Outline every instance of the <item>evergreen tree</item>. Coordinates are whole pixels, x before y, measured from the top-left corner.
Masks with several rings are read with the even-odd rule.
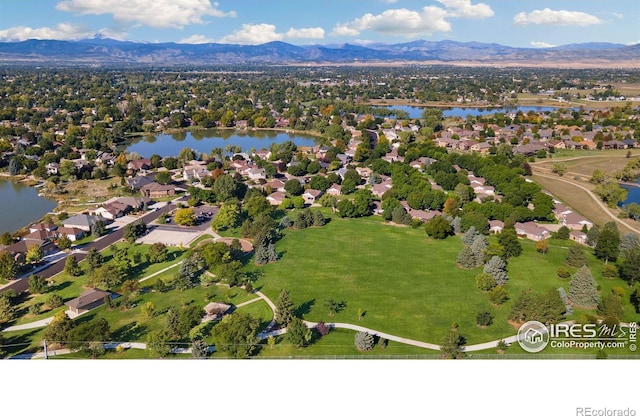
[[[475,228],[475,226],[471,226],[462,236],[462,240],[463,244],[467,246],[471,246],[473,243],[475,239],[479,234],[477,232]]]
[[[458,359],[463,358],[464,354],[463,349],[464,341],[457,331],[451,330],[444,340],[440,350],[442,354],[442,358],[449,359]]]
[[[568,296],[572,303],[575,305],[586,307],[595,307],[598,303],[598,293],[595,282],[588,267],[583,265],[572,277],[569,287]]]
[[[497,285],[502,285],[506,283],[508,279],[508,276],[506,270],[506,262],[501,258],[497,256],[493,256],[485,265],[483,272],[489,274],[494,277],[495,281]]]
[[[81,275],[82,273],[82,269],[78,263],[77,260],[74,255],[69,255],[65,261],[65,266],[64,270],[71,276],[76,277]]]
[[[454,217],[451,222],[451,227],[452,225],[455,234],[460,234],[461,232],[461,218],[459,217]]]
[[[462,268],[466,269],[470,269],[476,267],[476,260],[473,253],[472,249],[468,246],[464,246],[457,256],[457,262]]]
[[[276,302],[276,308],[275,321],[282,327],[286,327],[292,321],[295,316],[295,304],[291,301],[289,292],[282,289]]]
[[[485,258],[485,251],[488,246],[488,241],[484,235],[478,235],[474,240],[471,246],[471,250],[473,254],[475,261],[475,266],[478,267],[484,264]]]
[[[373,336],[367,332],[357,332],[355,335],[355,345],[358,351],[368,351],[374,348],[375,341]]]
[[[579,246],[573,245],[568,250],[565,262],[569,266],[578,268],[587,265],[587,258],[583,250]]]
[[[630,251],[635,250],[640,250],[640,235],[633,233],[628,233],[623,236],[620,243],[619,248],[619,253],[620,257],[625,258]]]
[[[301,347],[306,346],[311,339],[312,333],[311,329],[307,327],[303,320],[294,316],[291,321],[287,327],[287,331],[285,336],[286,340],[297,348]]]
[[[519,256],[522,252],[522,248],[517,236],[515,229],[508,228],[510,229],[504,229],[498,236],[498,241],[500,245],[504,248],[504,257],[507,259],[511,257],[515,257]]]
[[[100,267],[103,261],[102,255],[97,251],[98,250],[94,247],[89,250],[85,259],[90,271],[91,272],[96,269]]]
[[[496,286],[495,280],[492,275],[485,273],[479,273],[475,279],[476,285],[481,291],[488,292]]]

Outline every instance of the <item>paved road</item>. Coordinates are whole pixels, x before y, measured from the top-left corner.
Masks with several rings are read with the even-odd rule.
[[[85,259],[87,250],[95,247],[98,251],[102,251],[117,242],[123,238],[124,229],[120,228],[83,247],[82,252],[75,252],[72,254],[78,262]],[[36,274],[47,278],[51,278],[64,270],[65,261],[61,260],[51,264],[47,267]],[[28,289],[28,275],[16,280],[0,289],[0,292],[12,289],[18,293],[22,293]],[[156,219],[163,213],[169,212],[176,208],[172,203],[167,205],[155,211],[150,212],[140,217],[148,225]]]

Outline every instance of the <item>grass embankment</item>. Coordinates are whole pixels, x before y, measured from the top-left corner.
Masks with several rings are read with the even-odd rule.
[[[524,254],[509,261],[510,282],[505,286],[512,299],[498,307],[493,306],[486,295],[475,287],[475,277],[482,269],[463,270],[456,267],[455,262],[462,245],[459,237],[452,237],[442,241],[428,239],[423,230],[384,225],[377,221],[334,219],[324,227],[301,230],[289,230],[276,247],[283,257],[277,262],[263,267],[264,275],[256,284],[269,297],[276,299],[281,289],[289,290],[292,298],[306,319],[311,321],[344,322],[360,325],[391,334],[432,343],[440,344],[454,322],[459,324],[461,334],[472,344],[490,341],[515,334],[515,329],[507,322],[512,303],[521,291],[530,288],[540,292],[561,287],[568,288],[569,282],[560,280],[555,273],[564,260],[569,242],[553,242],[550,252],[543,256],[535,251],[534,243],[523,241]],[[594,276],[605,292],[614,286],[625,286],[622,281],[605,281],[601,276],[601,263],[590,257]],[[346,302],[346,308],[334,316],[329,316],[323,304],[327,298]],[[476,325],[476,313],[489,310],[494,316],[494,324],[483,329]],[[625,319],[633,319],[634,314],[626,296]],[[362,321],[357,318],[358,308],[365,313]]]

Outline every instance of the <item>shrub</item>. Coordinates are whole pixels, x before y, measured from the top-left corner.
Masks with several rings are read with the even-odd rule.
[[[372,335],[367,332],[358,332],[355,336],[355,344],[356,348],[360,351],[368,351],[373,349],[375,343],[373,335]]]
[[[560,266],[557,270],[557,274],[559,278],[564,279],[566,279],[570,277],[571,275],[571,271],[565,267],[564,266]]]
[[[493,289],[496,285],[495,279],[490,275],[486,273],[482,273],[477,275],[475,279],[476,285],[479,289],[485,292],[487,292]]]
[[[508,295],[506,291],[503,286],[495,286],[489,293],[489,298],[492,303],[496,305],[500,305],[507,301],[508,299]]]
[[[479,326],[481,326],[485,327],[491,325],[493,320],[493,317],[490,312],[486,311],[482,311],[484,312],[479,312],[476,316],[476,321]]]
[[[605,264],[602,272],[602,276],[607,279],[614,279],[618,277],[618,272],[617,268],[613,265],[611,264]]]
[[[54,293],[54,294],[49,295],[45,303],[45,306],[50,307],[48,308],[54,309],[59,307],[63,305],[63,299],[58,295]]]

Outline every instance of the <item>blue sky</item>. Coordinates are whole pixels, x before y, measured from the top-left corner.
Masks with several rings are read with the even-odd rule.
[[[375,42],[399,43],[418,39],[493,42],[516,47],[544,47],[583,42],[611,42],[629,44],[640,42],[640,1],[636,0],[324,0],[320,1],[298,0],[62,0],[0,0],[0,41],[19,41],[29,39],[83,39],[100,35],[112,38],[146,42],[221,43],[258,44],[277,40],[299,45],[306,44],[359,43]]]

